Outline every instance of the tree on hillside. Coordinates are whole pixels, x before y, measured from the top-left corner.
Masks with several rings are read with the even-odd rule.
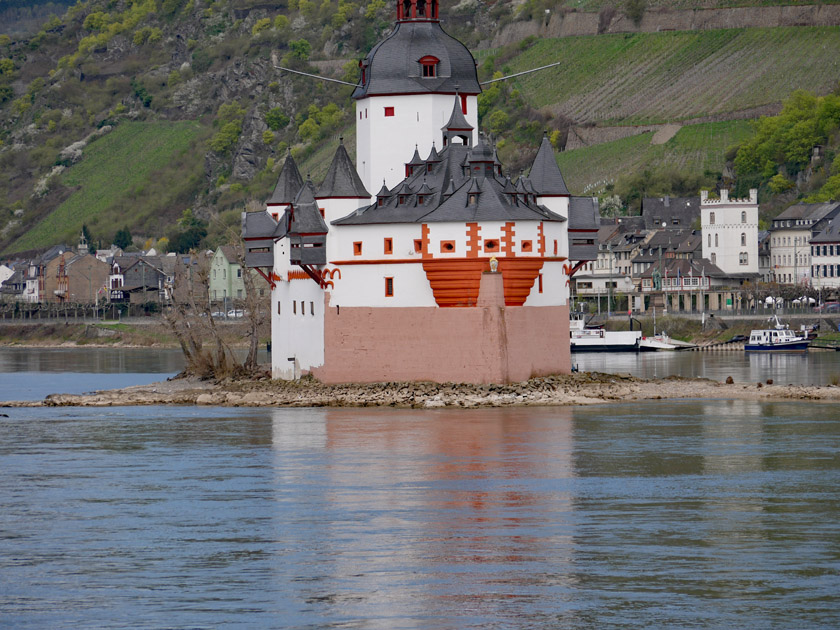
[[[117,231],[115,235],[113,240],[113,244],[121,249],[125,250],[127,248],[132,244],[132,236],[127,225]]]
[[[167,236],[169,240],[169,251],[177,253],[184,254],[199,247],[207,235],[207,222],[199,219],[194,215],[191,209],[186,209],[177,223]]]
[[[734,158],[734,164],[737,174],[736,194],[743,195],[747,189],[766,184],[781,171],[792,179],[810,164],[813,148],[826,142],[840,125],[840,96],[833,94],[819,97],[809,92],[801,90],[794,92],[785,102],[779,116],[762,118],[756,124],[756,133],[752,138],[741,144]]]

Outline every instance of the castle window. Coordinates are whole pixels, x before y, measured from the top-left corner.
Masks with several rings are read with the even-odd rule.
[[[712,225],[716,224],[715,223],[715,214],[714,212],[710,212],[709,219],[709,223]]]
[[[417,254],[418,253],[422,252],[422,239],[415,239],[414,242],[414,250]]]
[[[440,247],[442,253],[451,253],[455,251],[455,241],[442,241]]]
[[[540,272],[540,274],[538,274],[538,291],[539,293],[543,293],[543,276]]]
[[[310,314],[314,316],[315,315],[314,306],[314,302],[310,302]]]
[[[281,315],[281,302],[278,301],[277,306],[277,314],[280,315]]]
[[[384,107],[384,116],[387,117],[391,117],[395,115],[395,110],[393,106],[389,106],[391,107]]]
[[[741,223],[746,223],[747,221],[747,216],[745,211],[742,211],[741,216]]]
[[[717,254],[713,253],[711,255],[711,260],[712,264],[716,264],[716,255]]]
[[[532,241],[528,240],[524,241],[522,241],[521,246],[522,251],[525,252],[531,252],[532,250]]]
[[[489,239],[484,241],[484,252],[499,252],[499,243],[497,240]]]
[[[719,246],[719,242],[718,235],[717,233],[713,236],[715,237],[714,241],[715,247],[717,247]]]
[[[746,246],[746,235],[745,233],[741,233],[741,246]]]
[[[361,256],[362,254],[362,242],[354,242],[353,245],[354,255],[357,256]]]
[[[393,277],[385,277],[385,297],[393,297],[394,294]]]
[[[392,238],[385,238],[384,241],[384,253],[387,254],[392,254],[393,252],[393,242]]]
[[[419,61],[421,68],[421,76],[425,78],[435,78],[437,75],[437,65],[440,60],[433,56],[430,55],[422,57]]]
[[[477,199],[477,195],[473,194],[470,194],[469,197],[468,204],[472,206],[476,204]]]
[[[422,195],[418,195],[417,200],[418,205],[423,205],[424,203],[424,196]]]

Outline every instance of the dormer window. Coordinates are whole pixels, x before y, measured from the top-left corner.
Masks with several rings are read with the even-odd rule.
[[[439,59],[430,55],[422,57],[419,61],[421,68],[421,76],[424,78],[435,78],[437,75],[437,66],[440,61]]]

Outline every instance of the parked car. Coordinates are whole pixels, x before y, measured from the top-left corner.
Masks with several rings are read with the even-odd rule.
[[[211,313],[211,317],[216,318],[224,318],[227,314],[223,311],[215,311]]]
[[[840,302],[826,302],[814,308],[814,312],[829,313],[840,312]]]
[[[246,311],[242,309],[232,309],[227,312],[227,318],[240,318],[245,317]]]

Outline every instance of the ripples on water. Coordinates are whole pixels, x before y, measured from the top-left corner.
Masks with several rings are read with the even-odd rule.
[[[204,408],[14,409],[0,425],[0,626],[12,628],[388,628],[835,628],[840,626],[840,527],[838,523],[840,423],[833,405],[712,401],[591,407],[434,411],[309,409],[241,410]]]

